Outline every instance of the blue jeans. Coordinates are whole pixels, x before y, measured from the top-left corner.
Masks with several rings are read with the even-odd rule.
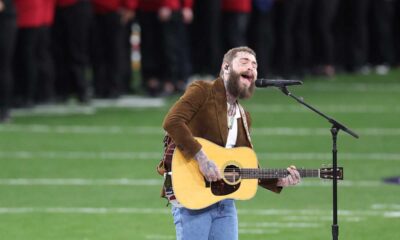
[[[172,212],[176,229],[176,239],[181,240],[238,240],[238,219],[234,200],[229,199],[221,201],[201,210],[192,210],[185,208],[172,207]]]

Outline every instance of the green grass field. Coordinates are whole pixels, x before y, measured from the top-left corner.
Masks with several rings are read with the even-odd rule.
[[[175,239],[174,228],[171,215],[165,201],[159,197],[161,180],[154,170],[161,156],[163,132],[161,126],[164,115],[176,98],[170,98],[163,107],[141,108],[90,108],[86,113],[54,114],[16,114],[11,124],[0,125],[0,239],[72,240],[113,239]],[[355,139],[340,131],[338,140],[339,164],[344,167],[345,180],[339,184],[339,239],[356,240],[394,239],[400,223],[400,186],[382,183],[384,178],[400,175],[400,100],[400,71],[396,70],[385,76],[338,76],[334,79],[306,79],[304,85],[289,88],[294,94],[350,127],[360,135],[360,139]],[[291,164],[307,168],[318,168],[331,162],[331,148],[330,125],[323,119],[274,89],[259,89],[251,100],[242,102],[252,114],[253,124],[253,140],[260,163],[263,167],[283,168]],[[260,188],[253,200],[238,202],[240,239],[273,239],[277,240],[298,239],[331,239],[332,199],[330,182],[317,179],[304,179],[299,186],[288,188],[278,195]]]

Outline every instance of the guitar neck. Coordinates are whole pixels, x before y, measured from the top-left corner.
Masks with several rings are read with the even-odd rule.
[[[244,168],[240,169],[240,174],[243,179],[264,179],[279,178],[283,178],[289,175],[289,172],[285,169],[268,169],[248,168]],[[302,178],[307,177],[320,177],[320,170],[318,169],[297,169],[297,170]]]

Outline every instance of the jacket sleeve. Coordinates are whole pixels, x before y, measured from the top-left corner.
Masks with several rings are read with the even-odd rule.
[[[258,183],[259,185],[260,186],[269,190],[276,193],[280,193],[281,192],[283,188],[277,186],[278,179],[276,178],[272,179],[259,179]]]
[[[171,108],[167,114],[165,118],[163,123],[163,127],[168,134],[173,140],[178,148],[182,151],[183,155],[187,158],[191,158],[202,148],[199,142],[195,140],[193,135],[189,128],[188,124],[200,109],[207,98],[207,93],[206,88],[199,83],[195,82],[189,86],[185,93]]]

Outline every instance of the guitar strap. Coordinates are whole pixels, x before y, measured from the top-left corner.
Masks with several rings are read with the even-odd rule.
[[[170,174],[173,154],[176,146],[171,137],[170,138],[166,132],[164,139],[163,138],[164,148],[164,153],[162,158],[156,167],[156,171],[162,176],[164,177],[164,183],[162,187],[160,195],[161,195],[161,197],[167,198],[167,191],[172,191],[171,175]],[[170,199],[167,200],[170,201]]]
[[[246,133],[247,138],[250,144],[251,148],[253,148],[253,144],[252,143],[250,134],[248,125],[247,121],[247,117],[243,108],[239,103],[237,103],[239,107],[240,113],[242,117],[243,121],[243,123]]]
[[[161,175],[164,176],[164,174],[171,171],[172,159],[173,154],[176,146],[171,137],[168,136],[168,134],[165,134],[165,136],[163,140],[164,146],[164,153],[162,158],[156,168],[157,172]]]

